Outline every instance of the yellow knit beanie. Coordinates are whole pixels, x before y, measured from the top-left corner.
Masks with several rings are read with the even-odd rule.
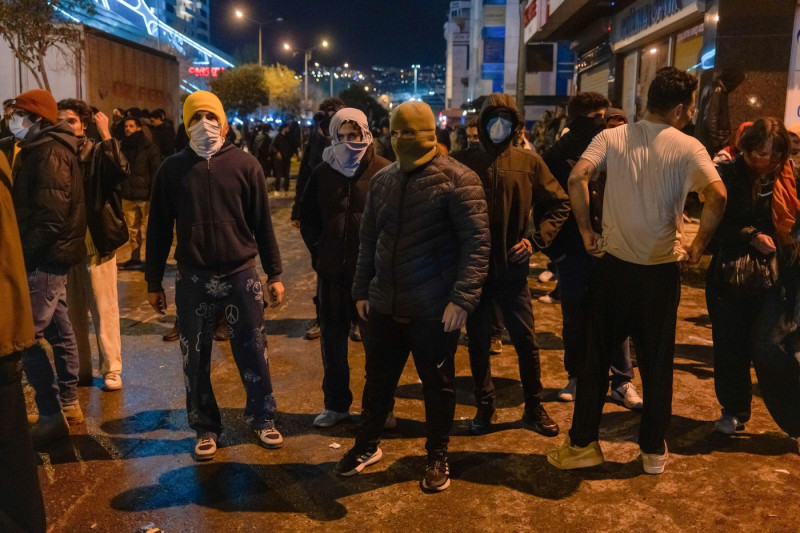
[[[187,97],[184,104],[183,111],[183,121],[188,136],[189,132],[190,122],[195,113],[202,111],[211,112],[215,114],[219,120],[221,125],[221,136],[225,137],[228,131],[228,123],[222,103],[217,96],[208,91],[198,90]]]
[[[435,121],[433,113],[428,104],[418,101],[407,101],[395,108],[391,116],[390,127],[391,131],[413,130],[417,132],[413,138],[407,138],[396,135],[392,136],[392,145],[396,155],[398,168],[404,172],[408,172],[431,161],[437,153],[435,130]]]

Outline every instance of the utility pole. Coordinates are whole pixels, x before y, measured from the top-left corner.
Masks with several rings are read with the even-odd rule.
[[[421,66],[418,64],[413,64],[412,67],[414,70],[414,98],[417,98],[418,74],[418,70]]]

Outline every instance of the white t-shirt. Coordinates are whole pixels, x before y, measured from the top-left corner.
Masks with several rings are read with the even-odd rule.
[[[711,183],[721,179],[703,145],[697,140],[668,125],[646,121],[639,122],[603,131],[594,138],[582,156],[607,175],[603,207],[603,237],[599,244],[600,249],[624,261],[645,265],[660,264],[683,260],[688,256],[682,245],[683,211],[688,192],[700,192]]]

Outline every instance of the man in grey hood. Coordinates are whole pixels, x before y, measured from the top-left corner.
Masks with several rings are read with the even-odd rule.
[[[10,128],[21,147],[13,168],[13,199],[17,217],[31,297],[37,345],[25,353],[24,365],[28,380],[35,390],[39,418],[30,431],[36,446],[69,434],[69,423],[78,424],[84,421],[77,395],[79,361],[76,341],[67,311],[66,296],[67,271],[74,265],[85,259],[86,216],[82,176],[77,158],[77,140],[67,125],[58,121],[57,103],[49,92],[37,89],[19,95],[14,102]],[[45,338],[58,355],[55,362],[60,371],[57,380],[43,343]]]

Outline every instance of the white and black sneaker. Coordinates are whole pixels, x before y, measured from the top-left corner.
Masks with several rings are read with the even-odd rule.
[[[346,477],[358,474],[366,467],[376,463],[382,458],[382,452],[379,447],[372,451],[368,450],[362,452],[354,448],[348,451],[344,456],[337,464],[335,468],[335,474]]]
[[[429,458],[424,478],[421,483],[423,490],[427,492],[440,492],[445,490],[450,486],[449,467],[446,456],[434,458]]]

